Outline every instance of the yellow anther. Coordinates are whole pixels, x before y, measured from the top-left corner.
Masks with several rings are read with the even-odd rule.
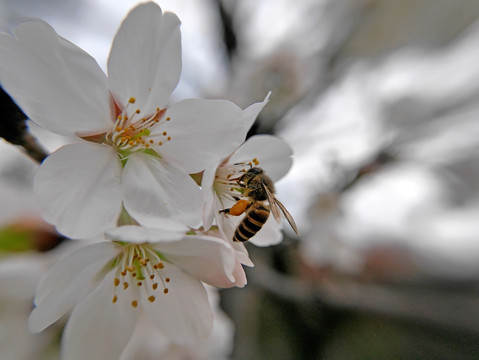
[[[132,104],[136,102],[136,101],[135,97],[129,97],[131,98],[127,101]]]
[[[166,280],[165,281],[168,283],[170,282],[170,278],[168,277],[164,279]]]
[[[112,302],[112,303],[116,303],[118,299],[116,295],[114,297],[113,295]]]
[[[166,117],[166,121],[170,121],[172,119],[170,117]]]
[[[165,136],[167,135],[167,132],[165,131],[163,131],[162,135]]]
[[[138,302],[135,300],[134,299],[131,303],[132,307],[136,308],[138,306]]]
[[[155,277],[156,276],[152,274],[151,276],[150,274],[150,278],[152,281]]]
[[[157,264],[157,265],[159,269],[163,269],[164,268],[164,264],[160,262],[160,263]]]
[[[115,277],[114,282],[115,287],[119,285],[120,283],[120,279],[116,278]]]
[[[153,290],[156,290],[158,286],[158,283],[153,283],[152,286]]]
[[[146,266],[147,262],[146,263],[145,259],[140,259],[139,261],[142,266]]]
[[[166,288],[163,290],[164,294],[166,294],[170,291],[168,290],[170,289]]]
[[[137,282],[137,286],[142,286],[142,282],[140,281],[141,282]]]
[[[151,295],[153,296],[149,296],[148,299],[150,302],[154,302],[155,300],[155,296]]]
[[[169,142],[171,140],[171,136],[168,136],[167,139]]]
[[[163,144],[161,141],[157,144],[160,146]]]
[[[138,114],[141,112],[140,109],[136,109],[135,113],[136,112]]]
[[[126,290],[129,286],[128,282],[124,282],[123,285],[124,290]]]

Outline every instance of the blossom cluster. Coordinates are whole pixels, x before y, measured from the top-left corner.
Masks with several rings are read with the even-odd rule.
[[[243,109],[226,100],[187,99],[171,104],[170,97],[181,75],[181,49],[180,22],[175,14],[163,11],[154,2],[139,5],[131,11],[121,25],[114,39],[107,66],[108,77],[90,55],[61,37],[45,21],[33,19],[22,22],[10,34],[0,33],[0,83],[31,120],[46,130],[71,138],[71,142],[55,151],[42,163],[35,177],[34,190],[43,217],[64,236],[84,243],[54,264],[41,282],[35,294],[35,307],[29,319],[29,329],[34,332],[41,332],[66,314],[70,314],[63,336],[62,354],[65,359],[119,359],[138,328],[153,328],[170,341],[180,344],[190,344],[208,337],[212,332],[214,316],[205,285],[221,288],[246,286],[246,277],[242,265],[253,266],[243,243],[233,242],[233,233],[241,218],[222,212],[244,196],[242,189],[237,187],[238,178],[253,166],[260,166],[274,182],[284,176],[291,166],[291,149],[283,140],[269,135],[255,136],[245,141],[246,134],[269,98]],[[280,228],[271,215],[260,231],[250,241],[261,247],[281,242]]]

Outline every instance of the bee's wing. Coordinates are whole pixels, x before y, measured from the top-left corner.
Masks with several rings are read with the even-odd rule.
[[[294,219],[285,207],[278,199],[274,198],[275,204],[278,206],[275,208],[279,207],[292,228],[299,237],[299,232],[295,223]]]
[[[277,201],[275,197],[268,188],[266,185],[263,186],[267,195],[268,201],[269,202],[271,211],[276,221],[279,223],[281,222],[281,214],[279,209],[277,205],[276,206],[276,201]]]

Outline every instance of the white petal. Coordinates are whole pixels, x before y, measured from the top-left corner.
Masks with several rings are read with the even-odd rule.
[[[147,316],[163,333],[167,337],[180,344],[185,344],[192,343],[198,339],[205,338],[211,333],[213,325],[213,314],[208,299],[206,291],[201,282],[184,273],[174,265],[168,264],[164,269],[171,281],[168,287],[169,291],[168,294],[161,294],[157,296],[154,302],[149,301],[146,296],[142,298],[142,303]]]
[[[47,297],[54,296],[59,292],[63,292],[68,285],[76,282],[77,277],[80,277],[81,272],[90,264],[97,261],[104,260],[105,263],[117,254],[117,250],[112,242],[102,242],[86,245],[74,250],[62,258],[52,266],[40,283],[35,294],[35,303],[38,305],[44,302]]]
[[[157,229],[147,228],[140,226],[129,225],[127,226],[122,226],[106,232],[105,237],[112,240],[141,244],[144,243],[152,243],[176,241],[184,237],[189,228],[186,226],[176,222],[170,221],[166,219],[158,219],[158,225],[161,224]]]
[[[35,301],[37,305],[29,317],[28,324],[30,331],[35,332],[40,332],[53,323],[66,313],[76,304],[83,299],[98,281],[97,276],[109,259],[115,255],[113,244],[109,243],[102,243],[84,247],[71,253],[54,265],[42,280],[37,290]]]
[[[241,264],[245,265],[249,267],[253,267],[255,265],[254,264],[250,258],[247,250],[244,244],[239,242],[235,242],[233,243],[233,247],[235,250],[235,256],[238,261],[242,263]]]
[[[274,182],[278,181],[281,178],[288,172],[292,164],[292,158],[293,153],[291,147],[283,140],[277,137],[269,135],[257,135],[250,138],[233,154],[229,160],[229,163],[248,162],[255,158],[259,161],[259,165]]]
[[[133,308],[130,301],[120,301],[127,300],[119,297],[119,301],[113,305],[112,301],[114,288],[113,283],[114,271],[106,276],[102,282],[86,299],[76,306],[71,315],[64,332],[62,343],[62,359],[67,360],[102,359],[118,359],[126,346],[132,333],[141,310],[140,308]],[[128,292],[124,292],[121,297],[126,297]]]
[[[160,7],[152,2],[137,6],[131,11],[120,27],[115,37],[108,62],[108,70],[111,89],[120,104],[126,104],[130,97],[136,97],[135,108],[141,109],[142,113],[151,114],[157,107],[162,108],[166,107],[169,97],[177,84],[181,73],[181,53],[180,22],[176,15],[172,13],[162,14]]]
[[[130,156],[124,169],[122,186],[125,208],[141,225],[154,227],[158,217],[171,218],[195,227],[200,221],[201,217],[202,199],[201,191],[198,186],[188,174],[174,164],[150,155],[139,153],[135,153]]]
[[[212,226],[215,215],[215,211],[217,211],[214,206],[216,194],[213,189],[213,185],[216,173],[217,165],[207,167],[203,173],[201,185],[203,196],[204,203],[203,208],[203,225],[205,230],[208,230]]]
[[[109,146],[85,142],[64,146],[49,156],[40,167],[35,178],[34,187],[38,202],[42,210],[42,214],[47,221],[55,225],[60,233],[73,238],[90,238],[115,225],[121,210],[121,163],[115,151]]]
[[[162,156],[184,168],[187,173],[195,173],[201,171],[228,156],[244,141],[247,132],[242,121],[243,113],[241,109],[231,102],[224,100],[197,100],[189,99],[176,103],[167,110],[165,116],[172,119],[161,125],[161,129],[167,132],[172,140],[163,143],[158,149]]]
[[[282,240],[283,237],[280,224],[277,223],[271,214],[261,230],[254,236],[248,241],[252,243],[257,246],[263,247],[275,245],[279,244]]]
[[[261,111],[269,101],[270,96],[272,92],[269,92],[264,100],[264,101],[252,104],[247,108],[243,110],[243,118],[244,126],[245,126],[247,130],[249,130],[255,121],[257,117]]]
[[[108,86],[106,77],[92,57],[76,46],[57,35],[48,24],[40,20],[32,20],[20,24],[14,29],[15,37],[5,34],[0,34],[0,82],[5,89],[13,98],[30,119],[45,129],[64,135],[73,135],[77,133],[87,134],[103,132],[112,127]]]
[[[209,236],[191,235],[186,235],[183,239],[174,242],[157,244],[155,248],[162,253],[169,262],[173,263],[186,271],[195,277],[211,285],[219,287],[229,287],[234,286],[234,278],[233,274],[235,263],[234,249],[221,239]]]

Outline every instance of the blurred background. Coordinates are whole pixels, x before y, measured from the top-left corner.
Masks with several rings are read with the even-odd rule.
[[[294,149],[294,163],[290,173],[277,184],[277,197],[285,204],[297,222],[301,235],[298,239],[286,225],[283,244],[268,248],[247,247],[256,267],[247,270],[248,287],[220,291],[220,306],[234,324],[228,345],[216,356],[193,353],[176,359],[327,359],[479,359],[479,2],[475,0],[159,0],[162,9],[176,12],[182,21],[183,75],[173,99],[192,97],[226,98],[243,107],[263,99],[270,90],[271,99],[248,135],[271,133],[283,138]],[[33,350],[24,359],[54,358],[51,342],[60,335],[43,334],[42,340],[22,332],[39,273],[48,267],[60,238],[41,221],[31,195],[31,179],[37,165],[19,150],[3,141],[0,148],[0,342],[0,349],[12,344],[12,332]],[[45,19],[62,35],[90,53],[104,69],[111,41],[121,20],[137,1],[115,0],[0,0],[0,30],[6,30],[26,15]],[[31,124],[30,130],[50,152],[61,144],[61,139],[47,136]],[[7,308],[19,291],[25,300],[16,319]],[[7,98],[2,99],[2,117],[14,116]],[[11,295],[12,274],[22,275]],[[15,259],[29,259],[22,268]],[[24,281],[27,291],[16,290]]]

